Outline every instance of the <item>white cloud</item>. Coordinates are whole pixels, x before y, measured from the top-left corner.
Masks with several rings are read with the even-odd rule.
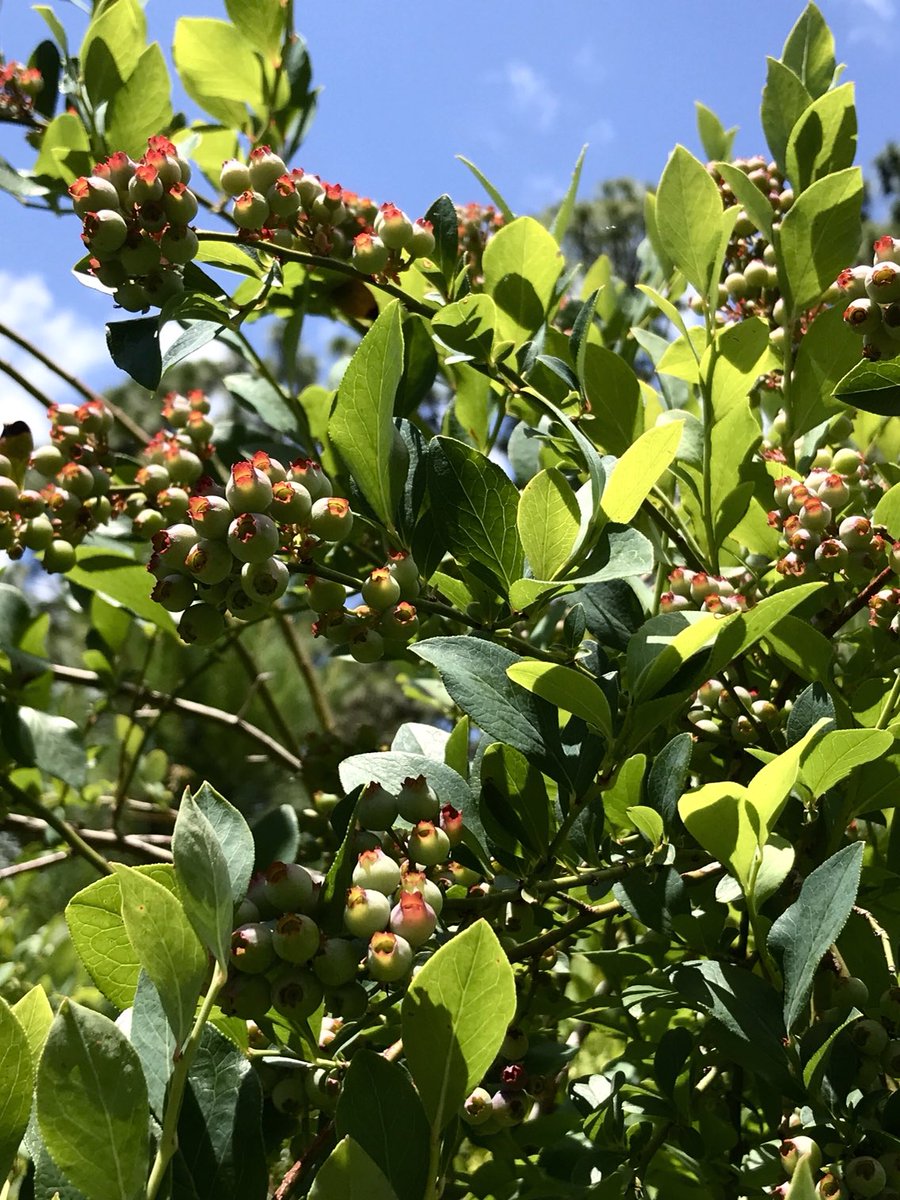
[[[35,273],[21,276],[0,270],[0,323],[20,334],[73,375],[83,378],[109,359],[102,322],[85,320],[74,310],[58,307],[48,283],[42,275]],[[74,402],[82,399],[51,371],[37,362],[32,356],[5,338],[0,338],[0,356],[52,400],[59,402]],[[0,421],[28,420],[36,435],[42,435],[48,428],[43,408],[7,376],[0,373]]]
[[[499,73],[492,74],[491,79],[501,85],[507,92],[508,105],[516,114],[533,122],[539,132],[546,133],[553,127],[560,109],[560,99],[547,82],[533,67],[523,61],[513,60],[505,64]]]
[[[864,43],[870,45],[873,49],[888,52],[896,43],[897,26],[891,27],[891,23],[896,21],[898,8],[895,0],[853,0],[844,5],[852,19],[848,37],[850,42],[855,44]]]

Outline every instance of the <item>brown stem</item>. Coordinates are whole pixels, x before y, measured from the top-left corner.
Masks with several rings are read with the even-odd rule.
[[[67,850],[50,853],[30,860],[0,869],[0,880],[5,880],[30,871],[42,869],[60,862],[69,860],[73,855]]]
[[[15,382],[43,407],[48,410],[52,405],[53,401],[22,375],[6,360],[0,360],[0,370]]]
[[[316,1159],[332,1136],[334,1131],[333,1122],[329,1121],[319,1132],[311,1144],[289,1169],[282,1180],[274,1195],[274,1200],[289,1200],[302,1181],[304,1175],[312,1162]]]
[[[318,675],[308,654],[306,647],[301,639],[291,618],[285,613],[278,611],[276,617],[282,636],[304,682],[315,710],[322,731],[326,733],[334,733],[336,726],[335,718],[327,697],[319,682]]]
[[[39,362],[55,374],[87,400],[100,402],[109,410],[115,421],[140,442],[146,445],[151,437],[126,413],[116,405],[105,399],[63,368],[19,333],[0,323],[0,334],[16,344],[30,354]]]
[[[236,640],[233,647],[251,683],[251,687],[257,692],[271,720],[278,730],[282,739],[296,755],[299,751],[299,747],[295,736],[287,724],[272,694],[267,682],[267,676],[261,672],[252,655],[240,641]]]
[[[859,611],[866,605],[869,599],[885,586],[895,573],[889,565],[869,582],[869,584],[850,601],[844,607],[823,631],[825,637],[830,638]]]
[[[129,851],[151,861],[169,863],[173,861],[172,852],[165,847],[171,841],[167,837],[162,844],[157,839],[157,835],[119,835],[111,830],[100,830],[70,827],[75,834],[82,839],[89,849],[93,846],[104,847]],[[28,833],[34,837],[44,837],[52,821],[25,816],[17,813],[8,813],[1,823],[14,832]],[[97,855],[99,861],[104,861],[101,856]],[[93,865],[98,865],[92,860]]]
[[[74,827],[40,802],[33,799],[9,779],[0,780],[0,786],[18,807],[31,811],[47,826],[51,828],[78,854],[88,862],[101,874],[112,874],[112,869],[106,859],[90,846]],[[7,819],[16,815],[10,813]]]

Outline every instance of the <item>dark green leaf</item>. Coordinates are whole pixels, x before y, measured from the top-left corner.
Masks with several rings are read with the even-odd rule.
[[[420,1100],[406,1071],[400,1066],[367,1049],[360,1049],[353,1057],[340,1094],[335,1119],[337,1138],[349,1136],[367,1153],[388,1179],[399,1200],[420,1200],[425,1193],[428,1170],[429,1126]]]
[[[659,812],[663,819],[667,830],[672,831],[678,819],[677,804],[686,787],[689,774],[693,740],[689,733],[681,733],[672,738],[654,758],[646,782],[646,795],[648,803]]]
[[[381,1170],[365,1151],[351,1137],[344,1137],[319,1169],[309,1193],[309,1200],[398,1200],[396,1194]]]
[[[225,387],[243,403],[256,413],[272,428],[297,439],[302,443],[310,441],[304,412],[297,401],[291,402],[265,378],[249,374],[227,374],[222,381]]]
[[[788,141],[795,124],[812,101],[812,97],[796,73],[780,61],[773,58],[767,58],[767,79],[763,92],[761,111],[761,121],[768,145],[774,160],[782,172],[786,171],[785,154]]]
[[[109,323],[106,327],[106,337],[109,353],[114,363],[134,379],[137,383],[151,391],[155,391],[159,384],[162,372],[162,361],[159,343],[158,319],[154,317],[142,317]]]
[[[823,718],[827,718],[832,722],[832,726],[824,726],[822,731],[835,726],[835,707],[826,689],[819,683],[813,683],[801,692],[793,704],[786,724],[786,739],[789,746],[801,740],[816,723]]]
[[[255,869],[263,869],[274,861],[291,862],[295,861],[300,840],[299,825],[296,809],[292,805],[283,804],[263,815],[253,823],[252,831],[255,848]]]
[[[447,194],[439,196],[425,214],[427,220],[432,223],[435,240],[435,248],[431,257],[441,274],[448,291],[456,274],[459,252],[458,218],[454,203]]]
[[[835,397],[848,405],[883,416],[894,416],[900,414],[900,363],[889,359],[873,362],[861,360],[843,377],[834,389]]]
[[[625,650],[629,640],[643,622],[645,614],[633,588],[623,579],[614,579],[588,585],[571,594],[567,599],[582,606],[587,628],[603,646],[620,651]]]
[[[849,916],[856,899],[862,864],[864,843],[858,842],[844,847],[814,870],[803,882],[798,899],[773,924],[768,937],[768,946],[781,958],[784,975],[784,1021],[788,1031],[794,1027],[807,1010],[814,974],[827,950],[837,939]]]
[[[158,993],[146,972],[141,969],[134,997],[129,1038],[139,1057],[148,1089],[148,1099],[151,1111],[159,1121],[163,1118],[165,1097],[177,1044]]]
[[[241,812],[231,804],[205,780],[192,796],[197,807],[212,827],[225,860],[234,904],[238,905],[245,897],[255,857],[253,836]]]
[[[0,740],[13,759],[23,766],[35,766],[42,771],[60,779],[77,789],[84,785],[86,777],[86,755],[83,737],[77,725],[69,719],[26,706],[18,707],[11,704],[0,706]]]

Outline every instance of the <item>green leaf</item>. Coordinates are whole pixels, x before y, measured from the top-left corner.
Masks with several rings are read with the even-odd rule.
[[[86,778],[86,753],[81,729],[69,719],[26,706],[17,707],[0,705],[0,742],[15,761],[24,766],[35,766],[45,773],[60,779],[77,789],[84,785]]]
[[[614,467],[602,496],[602,508],[609,521],[627,524],[635,515],[652,488],[673,462],[682,437],[682,426],[674,421],[648,429],[625,452]]]
[[[500,193],[470,160],[461,155],[455,157],[468,168],[486,191],[503,217],[505,222],[509,224],[515,220],[515,215]]]
[[[65,29],[50,5],[38,4],[33,5],[33,11],[39,15],[46,22],[60,49],[64,54],[68,56],[68,42]]]
[[[612,721],[609,703],[604,692],[596,682],[583,672],[558,664],[525,659],[506,668],[507,675],[515,683],[563,711],[579,717],[602,732],[609,741],[613,738]]]
[[[580,512],[577,500],[568,482],[558,469],[550,468],[540,472],[531,479],[518,498],[517,526],[524,552],[533,573],[538,579],[551,580],[567,562],[580,528]]]
[[[149,621],[165,632],[175,635],[175,624],[170,614],[149,597],[154,580],[142,565],[137,564],[131,556],[97,546],[83,546],[78,549],[77,564],[66,573],[67,580],[102,596],[105,600]]]
[[[688,779],[694,740],[688,732],[673,737],[654,758],[647,777],[645,790],[648,802],[662,815],[666,827],[671,830],[677,816],[677,803]]]
[[[431,513],[449,549],[462,565],[478,564],[501,584],[493,588],[505,596],[514,581],[522,575],[524,555],[517,527],[518,491],[501,467],[473,448],[453,439],[439,436],[429,444],[428,473]]]
[[[664,839],[664,826],[662,818],[655,809],[642,805],[637,805],[626,808],[627,817],[652,848],[659,847]]]
[[[782,62],[795,72],[813,97],[819,97],[831,87],[835,74],[834,38],[821,12],[814,3],[809,3],[788,35],[782,53]]]
[[[896,484],[883,494],[875,507],[872,520],[874,525],[885,527],[893,540],[900,538],[900,484]]]
[[[802,584],[768,596],[752,609],[738,615],[725,636],[718,641],[710,663],[709,673],[714,676],[727,665],[745,653],[789,614],[825,585],[821,581],[809,584]]]
[[[854,84],[847,83],[823,95],[807,108],[792,130],[786,150],[787,175],[798,194],[803,191],[813,182],[827,174],[851,167],[856,153],[857,131]]]
[[[440,948],[425,964],[411,984],[403,1000],[401,1012],[404,1052],[427,1116],[436,1132],[443,1129],[495,1058],[516,1008],[514,974],[495,934],[485,920],[480,919]]]
[[[862,864],[864,843],[858,842],[843,848],[813,871],[803,882],[798,899],[774,923],[768,936],[768,945],[782,960],[785,986],[784,1003],[785,1027],[792,1030],[807,1008],[814,974],[823,956],[838,936],[846,923],[856,899]]]
[[[699,101],[695,101],[696,116],[698,131],[705,155],[710,161],[730,159],[737,126],[726,131],[716,113]]]
[[[800,763],[804,754],[829,721],[824,718],[815,723],[802,738],[763,766],[749,783],[747,790],[747,802],[752,814],[752,819],[758,830],[758,842],[760,849],[766,842],[777,821],[798,776]]]
[[[141,5],[135,0],[117,0],[116,4],[108,4],[98,9],[86,32],[78,55],[87,93],[94,104],[110,101],[135,70],[146,45],[146,20]]]
[[[0,1179],[6,1180],[12,1168],[17,1151],[28,1125],[31,1108],[34,1083],[33,1059],[28,1037],[16,1016],[5,1000],[0,998],[0,1090]]]
[[[400,488],[395,481],[398,460],[397,433],[393,421],[394,401],[402,373],[404,344],[399,301],[392,301],[379,315],[354,353],[341,380],[328,428],[329,437],[372,509],[388,529],[392,529]]]
[[[262,1126],[262,1094],[258,1075],[247,1058],[233,1043],[208,1024],[204,1029],[197,1055],[191,1068],[188,1088],[178,1125],[178,1144],[183,1163],[192,1181],[196,1200],[266,1200],[268,1176]]]
[[[228,863],[216,832],[195,798],[186,789],[180,805],[173,835],[172,847],[181,900],[188,919],[202,943],[223,968],[228,967],[235,900]],[[247,836],[250,840],[252,865],[252,835],[247,828]]]
[[[132,1008],[129,1038],[139,1057],[148,1089],[148,1100],[151,1112],[161,1122],[164,1115],[166,1093],[172,1071],[177,1044],[164,1008],[157,991],[145,970],[140,970]]]
[[[550,228],[550,232],[557,244],[561,244],[571,222],[584,160],[588,147],[586,143],[581,150],[572,173],[569,186],[557,211]]]
[[[459,301],[446,305],[432,318],[431,325],[434,335],[449,348],[478,362],[489,362],[492,357],[498,320],[497,307],[491,297],[481,294],[469,294]]]
[[[411,648],[413,653],[436,667],[451,698],[491,739],[509,744],[523,753],[541,760],[558,738],[556,711],[511,682],[505,673],[508,667],[521,660],[519,656],[503,647],[484,640],[466,636],[443,636],[415,643]]]
[[[146,149],[147,139],[154,134],[167,129],[172,119],[172,112],[168,69],[159,44],[154,41],[142,54],[124,85],[116,91],[109,104],[106,122],[106,136],[108,144],[138,159]]]
[[[816,1200],[819,1194],[814,1180],[809,1153],[801,1156],[791,1177],[786,1196],[786,1200]]]
[[[812,101],[812,97],[795,72],[778,60],[767,57],[767,79],[763,92],[761,111],[762,127],[773,158],[782,173],[786,173],[786,147],[793,128]]]
[[[890,750],[894,742],[894,736],[886,730],[866,729],[847,729],[828,732],[815,744],[803,760],[801,771],[803,781],[816,798],[822,795],[851,773],[857,766],[880,758]]]
[[[136,1052],[116,1025],[108,1018],[65,998],[52,1026],[38,1070],[36,1096],[37,1114],[42,1136],[55,1163],[88,1200],[135,1200],[144,1193],[149,1157],[149,1115],[146,1085]]]
[[[162,372],[162,361],[159,343],[159,322],[157,317],[141,317],[122,321],[111,322],[106,325],[107,346],[113,362],[138,383],[150,391],[155,391],[159,384]]]
[[[817,426],[841,408],[830,398],[837,385],[859,359],[859,338],[845,327],[841,305],[835,305],[819,314],[809,326],[800,343],[795,359],[791,395],[792,433],[798,437]]]
[[[871,413],[886,416],[900,415],[900,363],[888,358],[875,362],[861,360],[840,380],[834,390],[835,397],[844,403]]]
[[[80,175],[89,174],[92,166],[92,158],[88,136],[81,119],[74,114],[66,112],[59,115],[53,119],[42,134],[40,152],[34,166],[34,175],[40,178],[44,176],[60,180],[69,185]]]
[[[626,677],[634,700],[646,699],[658,693],[673,675],[692,657],[701,651],[710,649],[717,638],[721,636],[738,614],[733,614],[720,618],[709,614],[690,614],[679,613],[661,615],[650,619],[629,642],[626,663]]]
[[[265,110],[265,85],[262,65],[252,46],[233,25],[217,19],[180,17],[176,24],[173,47],[175,65],[186,92],[202,108],[225,126],[241,130],[247,125],[247,105],[259,114]]]
[[[488,242],[483,255],[484,291],[494,299],[498,312],[498,335],[501,340],[511,339],[518,345],[527,340],[542,326],[554,295],[555,286],[564,265],[560,250],[552,235],[533,217],[520,217],[500,229]]]
[[[317,1173],[309,1193],[309,1200],[398,1200],[397,1196],[381,1169],[363,1149],[352,1138],[345,1136],[337,1145]]]
[[[65,915],[71,938],[79,957],[99,990],[120,1010],[133,1004],[140,968],[140,961],[130,942],[121,913],[121,892],[118,877],[108,876],[96,881],[76,894],[65,908]],[[135,867],[138,872],[145,873],[174,893],[176,889],[174,871],[171,865],[158,863]]]
[[[580,356],[579,379],[585,396],[590,405],[592,420],[589,425],[591,437],[609,453],[619,456],[624,454],[641,431],[643,419],[640,384],[633,370],[621,356],[602,345],[598,331],[591,327]]]
[[[846,263],[853,260],[859,244],[863,186],[860,168],[849,168],[818,180],[797,198],[782,220],[779,238],[780,258],[786,272],[791,312],[797,313],[818,301]]]
[[[405,1069],[370,1050],[360,1049],[353,1057],[343,1083],[335,1115],[337,1138],[349,1137],[361,1147],[384,1174],[400,1200],[420,1200],[425,1193],[428,1176],[428,1155],[429,1127],[421,1102]],[[378,1098],[377,1104],[373,1104],[373,1096]]]
[[[708,291],[712,270],[717,257],[722,219],[722,203],[717,186],[704,166],[680,144],[672,153],[662,175],[656,197],[656,217],[659,233],[668,254],[690,283],[703,295]]]
[[[242,402],[255,412],[273,429],[302,441],[308,437],[303,410],[297,401],[291,403],[265,378],[247,373],[225,375],[222,381],[223,385]]]
[[[237,906],[245,897],[253,869],[255,854],[254,837],[243,815],[205,780],[192,796],[196,806],[212,827],[225,861],[228,874],[233,902]]]
[[[191,1028],[197,1002],[207,969],[207,959],[178,899],[170,890],[150,877],[124,865],[113,864],[119,880],[122,900],[122,915],[129,939],[141,963],[157,990],[178,1046],[182,1046]]]
[[[440,272],[446,289],[449,291],[456,275],[459,258],[459,223],[454,203],[447,194],[442,194],[429,208],[425,215],[426,220],[432,223],[435,240],[435,249],[430,257]]]
[[[518,751],[510,746],[495,742],[487,747],[480,761],[481,792],[478,806],[492,846],[499,846],[532,864],[544,859],[552,830],[551,804],[544,778],[539,770]]]
[[[24,1032],[28,1042],[32,1063],[38,1063],[53,1020],[53,1012],[43,986],[36,985],[12,1006],[12,1012]]]
[[[232,22],[246,40],[262,53],[274,65],[279,60],[285,23],[285,7],[281,0],[226,0],[226,9]]]

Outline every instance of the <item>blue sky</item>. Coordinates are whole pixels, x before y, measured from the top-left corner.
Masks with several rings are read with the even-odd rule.
[[[324,86],[318,114],[296,164],[380,200],[390,199],[418,216],[442,190],[460,201],[482,197],[479,186],[453,155],[466,154],[496,183],[516,211],[535,211],[562,193],[581,144],[590,143],[582,184],[586,196],[601,179],[622,174],[657,181],[672,146],[680,140],[699,154],[693,103],[698,98],[718,112],[726,125],[740,125],[737,153],[764,151],[757,110],[767,54],[777,55],[803,4],[780,0],[759,0],[741,6],[709,0],[634,0],[626,5],[605,0],[566,0],[554,6],[519,0],[446,8],[401,0],[379,5],[308,3],[298,0],[299,26],[309,44],[316,83]],[[76,224],[24,210],[6,195],[0,195],[4,250],[0,262],[0,320],[26,330],[98,387],[117,380],[103,345],[103,322],[116,315],[108,298],[81,287],[68,273],[79,252]],[[860,124],[859,161],[866,169],[886,140],[900,138],[896,66],[900,52],[900,0],[819,0],[835,33],[839,60],[848,64],[844,78],[856,81]],[[8,58],[25,58],[47,29],[24,0],[0,0],[0,48]],[[149,30],[167,52],[177,16],[224,16],[223,0],[148,0]],[[28,163],[31,151],[5,126],[0,129],[0,153],[15,163]],[[76,45],[86,19],[71,2],[55,1]],[[22,404],[4,385],[0,397],[0,417]]]

